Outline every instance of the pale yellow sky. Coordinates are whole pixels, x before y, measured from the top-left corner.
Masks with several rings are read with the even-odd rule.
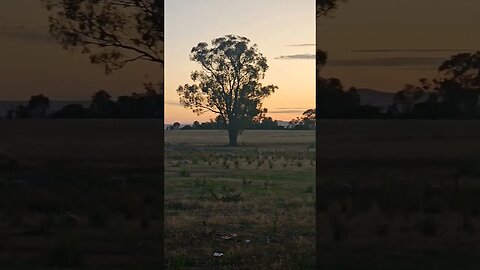
[[[171,123],[175,121],[188,124],[196,120],[205,121],[213,116],[207,114],[198,116],[189,110],[179,106],[176,90],[179,85],[191,83],[190,76],[191,72],[201,67],[189,59],[190,50],[200,42],[206,42],[210,43],[212,39],[229,34],[245,36],[258,45],[260,52],[266,57],[269,68],[263,83],[276,85],[280,88],[272,95],[264,101],[264,106],[270,111],[267,115],[279,120],[290,120],[298,116],[307,109],[315,107],[315,62],[313,56],[306,59],[275,59],[282,56],[315,53],[315,1],[311,0],[266,0],[262,1],[254,0],[177,0],[166,2],[165,13],[165,77],[166,123]],[[290,46],[299,44],[304,44],[304,46]],[[231,10],[236,12],[225,12]]]

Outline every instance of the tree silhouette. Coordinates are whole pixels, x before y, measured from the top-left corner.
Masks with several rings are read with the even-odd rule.
[[[156,63],[163,67],[164,61],[163,57],[164,49],[164,0],[41,0],[50,12],[49,20],[50,34],[66,49],[79,51],[90,56],[91,63],[102,65],[106,74],[122,68],[129,63],[139,61],[146,61]],[[163,86],[158,94],[163,103]],[[159,116],[163,119],[163,107],[159,112]]]
[[[460,53],[452,56],[441,64],[438,69],[440,79],[430,81],[426,79],[419,79],[420,85],[407,85],[395,95],[395,101],[390,110],[391,114],[403,117],[416,118],[471,118],[480,116],[480,112],[477,105],[479,100],[480,90],[480,51],[473,53]],[[425,101],[419,102],[420,98],[427,96]]]
[[[50,103],[50,99],[42,94],[39,95],[31,96],[27,106],[28,111],[31,118],[46,118]]]
[[[302,115],[302,117],[298,117],[289,121],[289,127],[292,129],[300,129],[304,130],[309,129],[315,129],[316,127],[316,110],[314,109],[309,109],[305,111],[304,111]]]
[[[66,119],[80,119],[89,117],[87,109],[85,108],[80,104],[68,104],[59,110],[55,112],[50,115],[51,118]]]
[[[50,32],[65,49],[78,49],[83,53],[89,54],[92,63],[103,65],[106,73],[119,69],[131,62],[138,60],[146,60],[163,65],[164,17],[164,0],[158,0],[42,0],[46,7],[51,13],[49,18]]]
[[[464,88],[476,89],[480,89],[480,51],[473,53],[462,53],[451,56],[450,59],[443,62],[438,69],[438,71],[444,74],[446,80],[450,80],[458,84]]]
[[[397,108],[400,113],[407,114],[411,113],[416,103],[426,94],[426,90],[422,87],[416,86],[410,84],[406,84],[403,89],[394,94],[394,104]],[[422,82],[422,78],[420,81]]]
[[[180,96],[180,102],[183,106],[191,109],[199,115],[206,112],[212,112],[217,114],[217,120],[224,123],[229,135],[229,146],[236,146],[239,132],[249,124],[256,117],[265,113],[261,101],[274,92],[277,87],[273,85],[263,86],[259,81],[264,78],[265,73],[268,68],[267,59],[259,52],[256,44],[250,46],[248,38],[232,35],[227,35],[213,40],[211,46],[204,42],[200,43],[191,50],[190,60],[200,63],[202,70],[191,72],[191,79],[197,84],[179,86],[177,92]]]
[[[7,118],[11,119],[15,118],[19,119],[38,118],[46,118],[48,111],[50,103],[50,99],[42,94],[38,95],[31,96],[29,101],[27,105],[19,105],[14,109],[7,111]]]
[[[90,109],[92,113],[92,116],[96,118],[111,118],[114,108],[114,103],[111,99],[111,96],[106,91],[102,90],[99,91],[93,94]]]
[[[340,3],[345,1],[347,0],[316,0],[316,13],[317,17],[322,16],[328,16],[332,11],[337,9]]]
[[[336,78],[321,78],[317,78],[316,91],[316,102],[317,106],[316,115],[319,118],[349,118],[353,117],[356,111],[360,106],[360,100],[355,88],[352,88],[347,91],[344,91],[343,86],[340,80]]]

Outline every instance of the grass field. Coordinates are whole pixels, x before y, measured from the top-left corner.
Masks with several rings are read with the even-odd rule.
[[[319,153],[317,179],[317,205],[318,269],[473,269],[480,269],[480,236],[478,231],[480,223],[480,130],[480,121],[402,121],[332,121],[320,121],[320,135],[317,144]]]
[[[165,139],[167,144],[165,149],[166,233],[167,269],[315,269],[315,170],[315,131],[245,131],[239,138],[240,147],[226,147],[227,137],[225,131],[166,131]],[[223,257],[214,257],[215,252],[223,253]]]
[[[480,239],[477,231],[480,219],[480,170],[477,166],[480,160],[480,121],[442,121],[322,120],[318,126],[319,132],[316,143],[318,154],[316,193],[317,214],[316,229],[319,269],[478,269]],[[243,146],[236,149],[221,146],[227,144],[226,137],[219,131],[169,131],[166,135],[167,184],[172,193],[167,195],[167,241],[167,248],[171,247],[169,258],[173,265],[194,266],[217,265],[229,270],[251,261],[246,269],[314,269],[313,264],[301,265],[299,261],[311,261],[312,252],[310,239],[301,234],[316,232],[310,228],[315,222],[309,219],[313,214],[308,208],[310,198],[307,191],[311,191],[307,175],[313,173],[313,167],[295,167],[296,153],[302,153],[312,159],[309,151],[315,142],[312,132],[266,131],[247,131],[239,138]],[[286,214],[279,236],[279,248],[272,252],[269,246],[259,242],[254,251],[245,250],[245,245],[237,244],[247,238],[259,239],[273,229],[267,224],[275,219],[277,209]],[[233,188],[244,198],[235,203],[219,203],[215,207],[207,191],[222,185]],[[281,152],[291,161],[284,168],[279,160],[271,170],[265,163],[258,168],[259,152],[269,152],[266,156]],[[219,236],[236,232],[239,241],[226,242],[214,236],[202,235],[202,230],[220,232]],[[268,194],[260,194],[266,174],[270,176],[272,183],[280,183]],[[228,250],[222,262],[211,257],[214,249]],[[253,224],[250,229],[242,227],[243,212],[256,217],[246,223]],[[247,185],[242,185],[244,177],[257,184],[252,195]],[[175,240],[191,244],[185,249],[175,249]],[[253,212],[245,211],[259,205],[266,207]],[[249,153],[254,156],[255,161],[248,165]],[[238,168],[232,169],[236,159],[240,160]],[[295,237],[304,241],[299,246]],[[279,198],[290,202],[285,206]],[[224,159],[230,161],[225,168]],[[263,255],[263,260],[253,259]],[[229,218],[222,218],[226,211]],[[182,198],[181,204],[175,198]]]
[[[0,121],[0,180],[0,204],[0,269],[160,269],[160,240],[164,233],[161,213],[165,204],[167,269],[315,269],[315,237],[317,237],[318,269],[479,269],[480,245],[480,121],[395,121],[331,120],[319,121],[317,142],[312,131],[245,131],[239,138],[240,148],[226,148],[227,134],[220,131],[165,131],[165,163],[163,163],[163,123],[153,120],[89,120],[27,121]],[[165,203],[161,197],[165,167]],[[214,252],[223,252],[223,257],[213,257]],[[316,186],[314,167],[318,169]],[[315,223],[315,204],[318,210]],[[316,144],[318,153],[314,159]]]
[[[159,121],[130,121],[96,120],[44,121],[0,121],[0,180],[0,203],[0,269],[150,269],[159,269],[162,262],[161,253],[163,232],[163,202],[162,198],[163,184],[163,123]]]

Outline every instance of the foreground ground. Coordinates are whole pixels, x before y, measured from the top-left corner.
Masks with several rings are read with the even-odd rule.
[[[318,158],[313,158],[315,141],[313,132],[263,131],[244,132],[240,138],[241,147],[234,149],[225,147],[227,136],[223,132],[170,131],[166,133],[166,160],[163,164],[163,124],[159,121],[70,120],[66,121],[0,121],[0,178],[7,182],[0,181],[0,269],[159,269],[163,229],[162,212],[163,165],[167,176],[165,197],[167,265],[171,269],[263,269],[312,269],[315,249],[313,245],[317,235],[318,269],[479,269],[480,183],[480,121],[320,121],[317,140]],[[318,167],[316,187],[314,183],[314,166]],[[223,252],[223,257],[214,257],[212,252]],[[315,200],[319,211],[315,223]],[[74,215],[77,222],[71,222],[70,215]]]
[[[480,232],[480,150],[480,121],[402,121],[338,121],[320,121],[317,148],[319,154],[317,178],[317,255],[318,269],[403,269],[480,269]]]
[[[163,162],[162,121],[69,120],[45,121],[26,120],[22,121],[0,121],[0,221],[0,269],[106,269],[160,269],[162,262],[163,212]]]
[[[239,142],[241,146],[235,148],[225,147],[226,133],[221,131],[166,131],[165,168],[165,185],[167,269],[315,269],[315,164],[314,131],[245,131],[241,136]],[[214,256],[215,252],[224,254],[220,257]]]

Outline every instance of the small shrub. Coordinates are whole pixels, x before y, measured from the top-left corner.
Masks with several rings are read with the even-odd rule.
[[[238,193],[228,192],[223,195],[222,195],[220,199],[225,202],[239,202],[241,199],[241,193]]]
[[[204,177],[201,182],[199,179],[195,179],[194,184],[196,185],[194,186],[201,187],[206,185],[206,180]]]
[[[242,177],[242,184],[244,185],[248,185],[252,183],[252,181],[250,180],[248,180],[244,177]]]
[[[190,177],[191,174],[190,173],[186,168],[182,168],[179,173],[180,176],[183,177]]]
[[[303,193],[313,193],[314,191],[314,190],[313,186],[308,186],[304,191]]]
[[[279,216],[277,215],[279,214],[275,214],[273,221],[273,225],[272,229],[273,233],[276,233],[278,231],[278,227],[277,225]]]
[[[259,167],[261,167],[263,164],[263,160],[258,160],[257,165]]]

